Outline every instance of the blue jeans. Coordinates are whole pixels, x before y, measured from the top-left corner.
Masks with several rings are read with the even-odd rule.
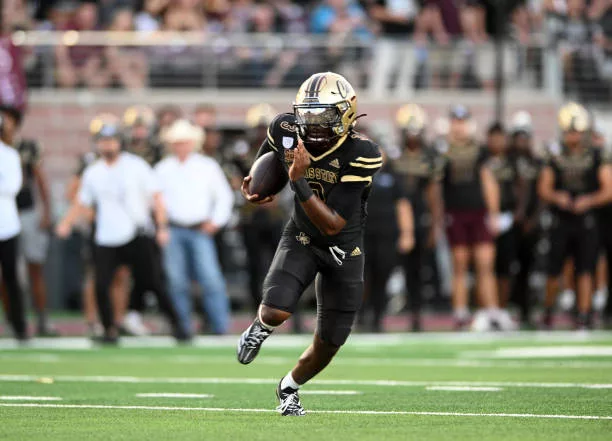
[[[223,334],[228,331],[230,319],[230,310],[225,283],[220,267],[213,237],[201,232],[185,228],[171,227],[170,232],[170,240],[165,249],[164,258],[170,293],[179,317],[180,325],[188,334],[192,334],[191,321],[192,304],[191,299],[191,281],[195,280],[203,291],[202,302],[210,323],[215,334]]]

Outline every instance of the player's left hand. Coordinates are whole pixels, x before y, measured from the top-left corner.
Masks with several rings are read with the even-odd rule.
[[[43,213],[41,216],[39,226],[41,230],[46,231],[50,230],[52,226],[51,216],[47,213]]]
[[[404,232],[406,233],[401,233],[398,242],[398,251],[402,254],[406,254],[410,252],[414,247],[415,243],[414,236],[414,232]]]
[[[170,239],[170,233],[168,227],[159,227],[156,233],[156,240],[159,246],[161,247],[165,247],[168,243]]]
[[[309,167],[311,162],[306,149],[304,145],[302,140],[298,138],[298,144],[294,151],[294,155],[293,162],[288,172],[290,180],[294,182],[304,177],[306,169]]]
[[[220,228],[211,222],[207,221],[203,223],[202,224],[201,229],[204,233],[209,235],[212,236],[216,234],[219,230],[219,229]]]
[[[584,195],[582,196],[578,196],[575,200],[572,207],[572,211],[577,214],[581,214],[587,211],[591,208],[592,208],[591,200],[590,196]]]

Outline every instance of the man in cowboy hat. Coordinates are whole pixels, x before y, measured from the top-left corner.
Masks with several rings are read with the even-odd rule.
[[[219,164],[213,159],[198,153],[205,138],[204,130],[181,118],[172,124],[163,137],[171,154],[159,163],[155,169],[161,190],[166,202],[170,229],[170,239],[164,251],[166,269],[169,287],[176,308],[180,317],[181,327],[187,334],[191,333],[191,312],[190,289],[192,272],[195,279],[204,291],[202,301],[214,333],[221,334],[227,332],[229,325],[229,302],[215,247],[214,236],[228,221],[231,215],[234,201],[233,193]]]

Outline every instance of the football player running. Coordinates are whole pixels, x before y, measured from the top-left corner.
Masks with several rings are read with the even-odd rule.
[[[238,361],[246,365],[254,360],[266,338],[291,316],[303,291],[316,279],[317,325],[312,344],[306,349],[293,369],[280,380],[276,393],[279,400],[278,412],[285,416],[305,416],[298,394],[298,389],[325,368],[348,338],[363,295],[363,276],[364,268],[363,237],[367,201],[373,176],[383,163],[379,147],[354,129],[357,118],[357,98],[354,89],[343,76],[328,72],[312,75],[300,87],[291,113],[280,114],[270,123],[267,140],[261,146],[258,157],[273,150],[278,160],[285,165],[295,197],[294,212],[284,231],[263,287],[263,297],[257,316],[251,325],[242,335],[238,344]],[[249,194],[248,187],[251,178],[246,176],[241,190],[248,201],[261,204],[269,202],[273,197],[260,198],[258,194]]]

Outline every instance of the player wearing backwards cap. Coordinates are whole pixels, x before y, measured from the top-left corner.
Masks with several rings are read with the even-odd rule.
[[[474,262],[479,302],[483,310],[477,314],[473,324],[475,328],[487,328],[492,325],[505,329],[512,329],[513,325],[507,313],[499,309],[496,282],[494,273],[495,249],[493,238],[497,233],[500,203],[499,198],[499,187],[490,169],[485,166],[485,154],[472,135],[470,111],[464,106],[458,105],[451,108],[449,133],[441,167],[442,192],[447,223],[447,236],[451,248],[453,267],[452,295],[456,329],[463,329],[469,323],[467,274],[471,257]]]
[[[351,84],[339,74],[328,72],[313,75],[301,85],[293,105],[293,113],[279,114],[269,126],[267,140],[261,145],[260,154],[274,151],[277,159],[286,165],[292,189],[295,193],[294,212],[284,231],[271,267],[264,282],[263,299],[254,322],[241,336],[238,346],[238,361],[246,365],[254,360],[266,338],[280,325],[290,317],[305,288],[316,279],[316,289],[318,308],[317,328],[312,343],[301,356],[297,364],[279,383],[277,390],[279,402],[278,411],[283,415],[300,416],[305,414],[298,395],[298,389],[325,368],[348,338],[363,295],[363,274],[364,266],[363,237],[367,201],[373,176],[383,163],[379,147],[354,129],[357,116],[357,96]],[[244,180],[242,192],[250,202],[268,203],[271,197],[259,201],[259,196],[248,194],[249,176]]]
[[[121,151],[121,137],[119,125],[112,121],[102,121],[96,136],[96,148],[100,157],[85,169],[79,193],[67,214],[57,227],[56,234],[63,239],[69,235],[75,222],[95,206],[96,213],[95,252],[95,280],[98,309],[104,329],[103,343],[116,343],[119,336],[119,326],[113,315],[113,302],[109,293],[112,279],[118,267],[125,264],[129,266],[135,281],[156,294],[161,310],[166,313],[175,330],[175,337],[180,340],[187,337],[179,327],[177,314],[167,294],[163,279],[155,267],[150,251],[149,236],[154,230],[150,212],[152,208],[157,227],[156,238],[162,244],[168,240],[167,220],[163,202],[151,168],[144,160],[130,153]]]
[[[550,204],[553,216],[548,266],[548,278],[546,286],[545,312],[542,324],[545,329],[553,328],[553,312],[559,284],[558,279],[565,261],[569,256],[573,257],[577,282],[577,311],[576,328],[581,329],[588,328],[592,325],[590,312],[593,289],[593,276],[599,251],[599,237],[595,209],[612,201],[612,167],[604,162],[601,151],[586,143],[585,135],[590,126],[589,114],[583,106],[575,103],[569,103],[561,108],[558,115],[559,128],[561,132],[561,142],[557,151],[551,152],[541,173],[538,184],[538,193],[543,202]]]

